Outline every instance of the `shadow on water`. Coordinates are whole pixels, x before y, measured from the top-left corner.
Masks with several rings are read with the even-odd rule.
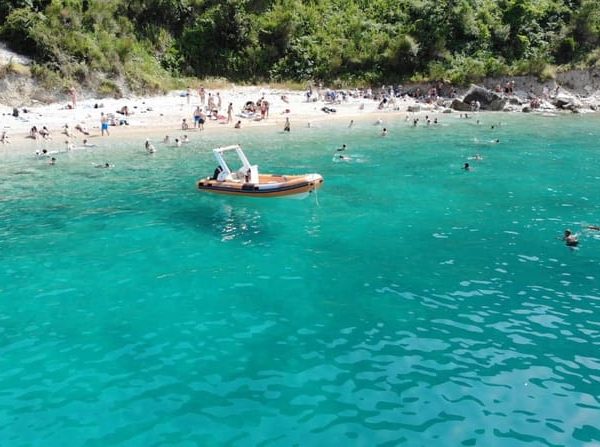
[[[253,202],[249,205],[240,201],[233,201],[217,200],[211,203],[200,203],[193,207],[175,212],[169,215],[169,222],[178,222],[212,238],[217,237],[222,242],[238,241],[245,245],[259,243],[265,243],[272,239],[272,232],[265,216],[265,208]]]

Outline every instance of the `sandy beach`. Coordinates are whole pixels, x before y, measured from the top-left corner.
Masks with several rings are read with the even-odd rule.
[[[332,103],[320,98],[307,101],[305,92],[276,90],[258,87],[241,87],[206,92],[214,95],[218,92],[222,98],[219,114],[226,119],[228,103],[233,103],[233,121],[208,119],[203,130],[195,129],[193,113],[196,107],[201,105],[200,95],[194,91],[188,98],[185,91],[174,91],[162,96],[114,99],[80,98],[73,109],[66,102],[33,107],[19,108],[19,116],[14,118],[12,107],[0,106],[0,132],[6,132],[10,143],[0,146],[12,152],[29,154],[43,148],[51,151],[64,149],[67,140],[76,146],[86,139],[97,145],[104,139],[113,143],[121,139],[139,139],[141,145],[147,138],[154,142],[162,141],[167,134],[172,141],[187,134],[191,140],[199,134],[231,133],[232,136],[249,128],[283,128],[286,118],[290,119],[292,130],[310,126],[326,120],[359,121],[368,120],[385,122],[386,116],[406,114],[409,107],[418,104],[413,98],[397,98],[394,103],[381,109],[377,100],[349,96],[344,100]],[[255,102],[262,97],[270,103],[268,118],[260,120],[260,111],[253,117],[243,116],[241,112],[248,100]],[[110,136],[101,136],[101,113],[114,117],[116,121],[125,120],[127,124],[109,126]],[[51,137],[33,139],[28,135],[33,126],[39,129],[46,125]],[[433,105],[420,104],[421,113],[431,113],[434,109]],[[118,113],[125,106],[131,111],[128,117]],[[89,136],[75,129],[77,125],[88,131]],[[185,118],[190,128],[183,131],[182,122]],[[67,136],[63,130],[66,124],[69,128],[71,136]],[[241,129],[234,129],[236,121],[241,121]],[[323,108],[336,110],[327,112]]]

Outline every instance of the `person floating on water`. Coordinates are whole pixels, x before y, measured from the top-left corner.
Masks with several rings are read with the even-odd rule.
[[[564,242],[565,240],[565,244],[570,247],[574,247],[578,246],[579,242],[577,238],[577,235],[572,233],[571,230],[567,229],[564,231],[564,235],[562,239]]]

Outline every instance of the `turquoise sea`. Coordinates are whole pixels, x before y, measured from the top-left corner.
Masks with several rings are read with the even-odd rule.
[[[368,446],[595,446],[600,444],[600,231],[586,230],[586,224],[600,225],[600,121],[598,116],[550,117],[498,114],[468,120],[441,114],[441,126],[412,128],[402,117],[386,119],[387,138],[373,122],[323,122],[309,128],[292,125],[292,131],[243,129],[241,133],[194,133],[190,144],[181,148],[158,147],[153,157],[145,154],[142,141],[122,143],[114,136],[95,140],[101,147],[60,155],[56,166],[1,146],[0,155],[0,446]],[[289,173],[318,172],[326,179],[321,191],[305,200],[231,198],[207,195],[195,190],[195,180],[213,172],[212,146],[239,142],[264,172]],[[560,239],[566,227],[579,234],[580,247],[570,250]],[[334,150],[345,142],[351,161],[333,161]],[[115,167],[97,170],[93,165],[109,161]],[[461,169],[465,161],[475,168],[470,173]],[[467,159],[478,152],[484,160]]]

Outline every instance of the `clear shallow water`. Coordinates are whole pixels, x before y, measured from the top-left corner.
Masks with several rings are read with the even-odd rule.
[[[494,115],[482,117],[483,124],[442,115],[442,127],[412,129],[404,120],[388,121],[389,137],[381,138],[372,124],[323,123],[312,129],[292,128],[292,133],[245,131],[230,141],[204,134],[182,149],[162,148],[153,156],[146,156],[140,144],[117,144],[115,139],[99,140],[105,147],[60,156],[57,167],[1,149],[0,227],[0,445],[14,446],[363,445],[593,445],[600,442],[600,234],[583,230],[584,224],[600,224],[600,133],[597,116],[552,118]],[[316,200],[260,200],[214,197],[194,191],[194,180],[214,170],[210,147],[240,141],[251,159],[268,172],[320,172],[327,180]],[[567,226],[580,233],[581,247],[571,251],[558,239]],[[335,147],[347,143],[353,162],[332,162]],[[110,160],[114,169],[95,169],[92,165]],[[460,170],[466,160],[475,168],[471,173]],[[477,152],[485,158],[481,162],[466,159]]]

